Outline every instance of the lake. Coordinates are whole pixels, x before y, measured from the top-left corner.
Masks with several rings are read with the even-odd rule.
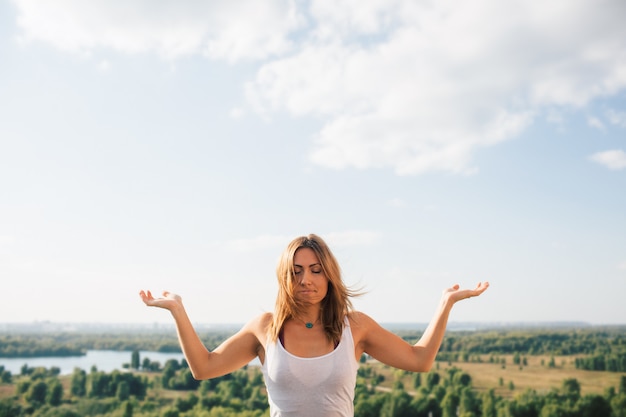
[[[88,374],[93,366],[96,366],[99,371],[103,371],[108,373],[114,370],[124,370],[123,365],[131,362],[132,351],[88,350],[85,356],[59,357],[6,358],[0,358],[0,366],[3,366],[14,375],[20,375],[22,366],[26,364],[30,367],[43,367],[47,368],[56,367],[60,368],[62,375],[72,374],[76,367],[85,370]],[[149,358],[151,362],[158,362],[163,366],[168,360],[173,359],[179,361],[184,358],[183,353],[165,353],[149,351],[140,351],[140,364],[145,358]]]

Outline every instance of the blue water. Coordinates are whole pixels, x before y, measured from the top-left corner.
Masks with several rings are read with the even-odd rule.
[[[56,367],[60,368],[62,375],[71,374],[77,367],[90,373],[92,366],[96,366],[99,371],[110,372],[114,370],[124,370],[123,364],[130,364],[131,361],[132,351],[89,350],[85,356],[61,357],[6,358],[0,358],[0,366],[4,366],[5,370],[9,371],[14,375],[20,374],[22,366],[26,364],[30,367],[43,367],[47,368]],[[173,359],[179,361],[184,358],[183,353],[166,353],[147,351],[140,351],[140,364],[145,358],[149,358],[151,362],[158,362],[163,366],[168,360]]]

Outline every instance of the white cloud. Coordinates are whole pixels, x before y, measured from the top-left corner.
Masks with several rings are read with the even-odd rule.
[[[601,164],[612,170],[620,170],[626,168],[626,152],[619,150],[610,150],[606,151],[600,152],[594,154],[589,157],[593,161]]]
[[[626,112],[622,111],[617,111],[613,109],[609,109],[607,112],[607,116],[611,124],[621,127],[626,128]]]
[[[591,1],[554,0],[549,2],[482,0],[467,2],[445,0],[429,3],[406,0],[375,0],[338,2],[327,0],[304,3],[287,0],[211,2],[158,2],[139,0],[122,2],[67,0],[40,2],[33,0],[15,0],[22,41],[43,41],[63,50],[84,54],[96,54],[102,47],[125,53],[155,53],[168,59],[194,54],[228,61],[259,60],[256,76],[246,86],[247,98],[263,115],[282,110],[296,116],[321,118],[322,127],[313,138],[311,161],[322,166],[337,169],[392,168],[398,175],[414,175],[434,170],[468,174],[477,172],[471,158],[477,150],[508,140],[523,132],[537,117],[564,114],[561,110],[581,109],[594,99],[612,96],[626,88],[626,24],[626,1],[605,0],[601,6]],[[624,114],[616,112],[608,114],[610,122],[624,127]]]
[[[592,127],[596,128],[603,131],[605,128],[604,123],[598,118],[593,116],[589,116],[587,120],[588,125]]]
[[[103,0],[61,0],[53,2],[41,2],[34,0],[13,0],[18,12],[17,24],[22,31],[21,41],[42,41],[69,52],[89,53],[100,48],[108,48],[125,53],[155,53],[168,59],[194,54],[203,54],[212,58],[230,60],[265,58],[270,55],[286,52],[292,45],[286,34],[297,28],[302,22],[291,0],[275,0],[260,2],[252,0],[236,0],[225,2],[182,1],[172,2],[141,0],[114,2]]]
[[[626,87],[626,56],[622,39],[626,39],[626,30],[620,18],[626,13],[626,3],[609,1],[601,7],[591,2],[504,2],[485,0],[467,3],[444,1],[431,4],[399,1],[389,2],[361,2],[357,15],[348,7],[332,7],[336,2],[319,1],[311,8],[317,27],[295,53],[264,64],[247,90],[252,101],[266,110],[284,110],[292,114],[323,116],[327,122],[316,136],[311,158],[315,163],[335,169],[352,168],[392,167],[400,176],[438,170],[460,173],[473,173],[472,152],[519,135],[540,113],[553,114],[561,107],[579,109],[596,98],[613,94]]]

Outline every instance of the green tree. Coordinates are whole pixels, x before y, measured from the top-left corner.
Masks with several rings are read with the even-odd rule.
[[[162,414],[163,417],[179,417],[180,415],[179,411],[174,408],[169,408],[171,409],[166,409]]]
[[[396,380],[398,379],[394,380],[392,388],[394,390],[404,391],[405,388],[403,382],[400,380]]]
[[[84,397],[86,394],[86,387],[87,379],[86,372],[79,368],[75,368],[72,375],[70,386],[70,391],[72,395],[79,397]]]
[[[576,405],[579,415],[585,417],[611,417],[612,411],[611,405],[608,400],[603,397],[599,395],[586,395],[580,399]]]
[[[481,411],[482,417],[497,417],[496,410],[496,404],[497,400],[496,399],[494,390],[490,389],[489,391],[485,392],[482,396],[482,404]]]
[[[507,405],[509,413],[512,417],[536,417],[538,416],[543,405],[543,401],[541,397],[540,398],[535,390],[527,389],[514,397]]]
[[[133,350],[132,354],[131,355],[131,361],[130,365],[132,369],[139,369],[140,365],[140,355],[139,350]]]
[[[176,372],[175,368],[174,368],[170,366],[166,366],[162,373],[161,378],[161,383],[164,388],[170,388],[171,386],[170,381],[175,378]]]
[[[441,402],[442,413],[442,417],[457,417],[457,412],[459,407],[460,399],[454,389],[449,389]]]
[[[243,387],[238,380],[234,379],[225,380],[218,383],[217,390],[218,394],[227,399],[239,398],[243,398]]]
[[[413,380],[413,387],[415,388],[419,388],[422,384],[422,378],[421,373],[417,372],[418,373],[414,373]]]
[[[107,373],[92,370],[89,375],[88,382],[89,380],[89,396],[92,397],[104,398],[105,397],[110,396],[110,384],[111,378]]]
[[[379,393],[375,394],[364,394],[363,391],[358,391],[362,393],[361,395],[357,394],[355,398],[355,417],[380,417],[381,413],[381,409],[387,395]]]
[[[117,382],[116,394],[116,398],[120,401],[125,401],[129,399],[130,395],[130,387],[128,383],[128,382],[123,380],[118,383]]]
[[[48,389],[48,385],[43,380],[38,380],[31,384],[25,397],[28,402],[36,406],[41,405],[45,403]]]
[[[570,417],[569,411],[563,406],[557,403],[552,402],[545,404],[542,408],[540,412],[539,417]]]
[[[459,417],[473,417],[478,415],[479,411],[478,406],[478,402],[474,393],[470,387],[465,387],[461,389],[459,403]]]
[[[14,417],[22,415],[22,407],[11,399],[4,399],[0,401],[0,417]]]
[[[185,399],[180,397],[176,399],[175,404],[176,409],[181,412],[185,412],[190,410],[198,403],[199,399],[197,395],[192,392],[190,392]]]
[[[47,388],[46,402],[53,406],[57,406],[61,404],[63,397],[63,386],[57,378],[53,378],[48,384],[48,390]]]
[[[268,407],[268,401],[267,397],[263,392],[261,386],[254,386],[245,401],[245,405],[247,409],[252,410],[260,410],[265,411]]]
[[[11,383],[12,379],[12,375],[10,371],[5,370],[3,366],[2,365],[0,372],[0,383]]]
[[[16,385],[16,392],[18,395],[26,393],[30,387],[31,383],[30,379],[20,379]]]
[[[168,386],[170,389],[183,390],[195,390],[201,383],[193,377],[190,370],[187,368],[185,368],[180,370],[175,373],[174,377],[170,378],[168,382]]]
[[[133,406],[131,402],[129,401],[125,401],[123,405],[123,412],[122,417],[133,417]]]
[[[436,372],[430,372],[426,374],[426,385],[430,391],[431,390],[432,390],[434,386],[438,384],[440,380],[440,375]]]
[[[626,393],[621,393],[616,395],[610,400],[610,404],[612,408],[614,417],[626,417]]]
[[[564,397],[568,402],[570,406],[577,402],[580,397],[580,393],[581,389],[580,384],[577,379],[573,378],[567,378],[562,381],[561,391]]]
[[[453,381],[455,385],[458,385],[462,387],[469,387],[471,384],[471,377],[468,373],[462,372],[458,372],[454,374]]]
[[[411,405],[413,410],[415,410],[415,417],[440,417],[442,413],[439,403],[433,395],[424,394],[422,395],[418,395],[412,400]]]
[[[389,395],[387,395],[380,411],[380,417],[415,417],[416,413],[411,404],[412,397],[404,391],[395,390]]]

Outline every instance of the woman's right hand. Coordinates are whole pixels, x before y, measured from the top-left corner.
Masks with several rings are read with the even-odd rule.
[[[179,308],[183,308],[182,302],[182,298],[178,295],[165,290],[162,294],[164,296],[160,298],[155,298],[150,291],[141,290],[139,294],[143,302],[148,306],[163,308],[172,311]]]

